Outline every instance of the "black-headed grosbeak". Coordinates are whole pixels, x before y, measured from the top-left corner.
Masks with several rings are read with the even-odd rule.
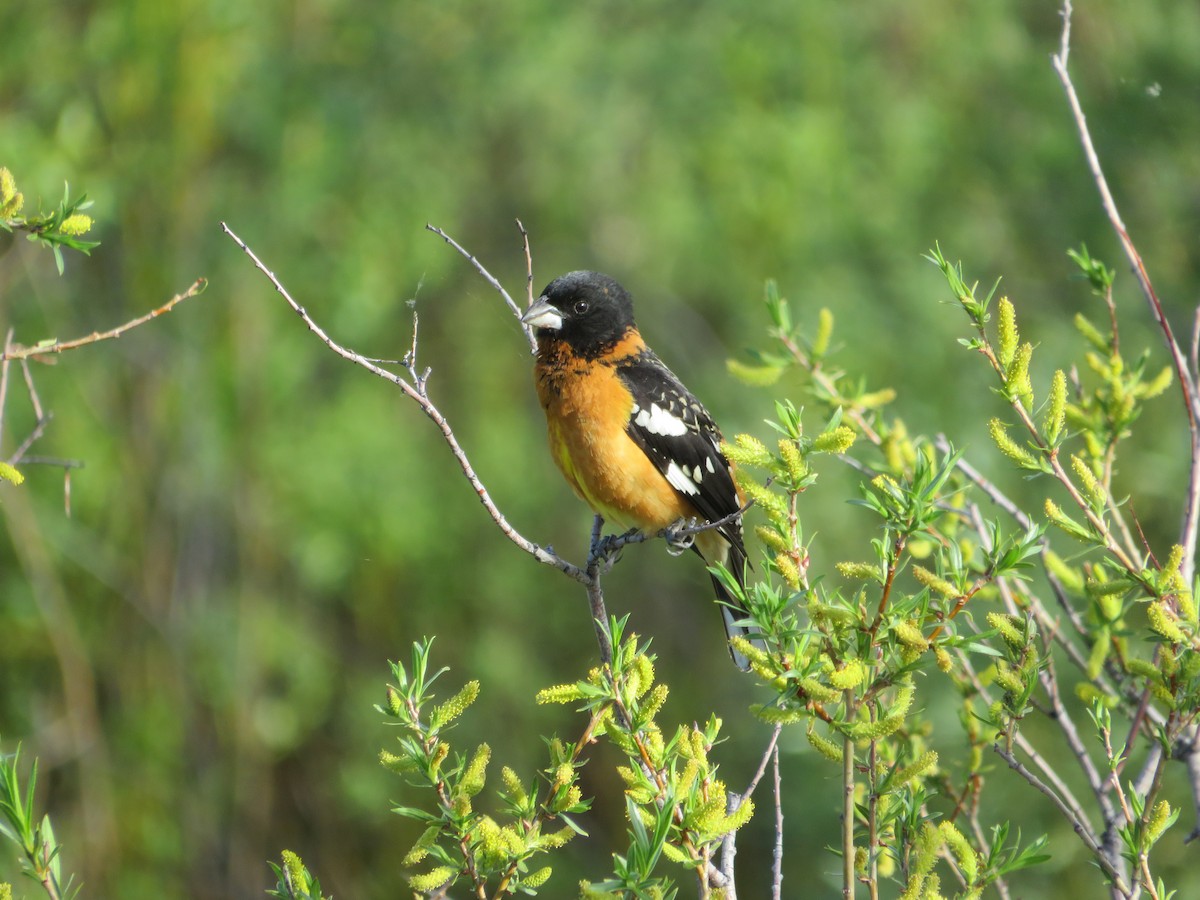
[[[537,336],[536,389],[548,423],[549,440],[554,459],[574,491],[598,514],[622,527],[656,533],[686,518],[717,522],[737,514],[744,501],[733,478],[733,466],[720,450],[721,434],[709,413],[644,342],[635,324],[630,294],[612,278],[595,272],[576,271],[553,280],[521,318]],[[709,565],[723,564],[742,585],[747,557],[739,517],[695,536],[694,548]],[[728,637],[751,632],[737,623],[747,612],[714,576],[713,581]],[[730,647],[735,663],[742,669],[749,667],[745,656]]]

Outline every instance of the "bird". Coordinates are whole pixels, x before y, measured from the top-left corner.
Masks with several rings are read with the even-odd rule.
[[[636,326],[631,294],[611,277],[594,271],[574,271],[553,279],[522,315],[521,322],[534,330],[536,341],[535,386],[545,416],[552,458],[575,493],[601,517],[622,527],[654,534],[691,518],[721,525],[695,534],[692,547],[709,566],[724,565],[743,589],[747,559],[741,524],[743,493],[735,481],[734,466],[721,450],[722,434],[707,410],[647,345]],[[757,633],[740,622],[748,616],[746,608],[714,574],[712,578],[728,639]],[[739,669],[749,670],[748,658],[730,644],[730,653]]]

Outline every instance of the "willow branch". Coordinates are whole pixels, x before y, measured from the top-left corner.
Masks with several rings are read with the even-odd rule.
[[[1072,7],[1071,0],[1064,0],[1062,9],[1063,23],[1059,52],[1052,56],[1052,64],[1061,82],[1077,128],[1088,167],[1098,190],[1103,208],[1116,234],[1161,334],[1175,370],[1187,414],[1191,444],[1191,462],[1188,488],[1181,530],[1181,544],[1186,550],[1182,573],[1185,583],[1191,583],[1195,569],[1195,557],[1200,526],[1200,400],[1195,379],[1152,284],[1143,260],[1125,226],[1102,170],[1082,107],[1067,68],[1069,54]]]

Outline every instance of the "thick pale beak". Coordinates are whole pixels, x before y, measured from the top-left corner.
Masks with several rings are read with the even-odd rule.
[[[530,306],[521,317],[521,323],[535,328],[553,330],[561,329],[563,321],[563,313],[548,301],[545,297],[541,297]]]

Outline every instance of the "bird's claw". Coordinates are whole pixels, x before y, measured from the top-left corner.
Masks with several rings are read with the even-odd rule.
[[[601,537],[593,549],[593,555],[596,559],[603,560],[609,568],[619,560],[622,551],[629,539],[638,533],[639,529],[633,528],[621,534],[611,534]]]
[[[663,533],[668,553],[674,556],[679,556],[692,548],[695,541],[695,534],[685,530],[696,526],[698,520],[694,518],[690,520],[681,519],[666,528]]]

